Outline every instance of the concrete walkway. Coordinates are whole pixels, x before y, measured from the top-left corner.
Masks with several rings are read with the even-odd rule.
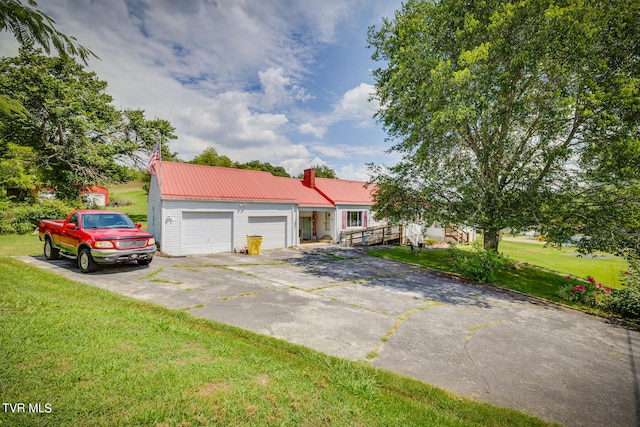
[[[522,410],[548,420],[571,426],[640,426],[640,332],[626,329],[599,318],[487,286],[470,284],[423,269],[365,255],[361,250],[317,247],[304,250],[276,250],[253,256],[230,254],[182,258],[155,258],[150,267],[128,266],[105,269],[89,275],[81,274],[71,261],[46,262],[42,257],[20,257],[25,262],[60,273],[75,280],[130,296],[283,339],[333,355],[354,360],[370,360],[374,366],[394,371],[472,398]]]

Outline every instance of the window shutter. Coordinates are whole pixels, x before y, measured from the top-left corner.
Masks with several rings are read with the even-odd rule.
[[[347,211],[342,211],[342,229],[346,229],[347,223]]]
[[[367,211],[363,211],[363,227],[367,228],[367,213],[368,213]]]

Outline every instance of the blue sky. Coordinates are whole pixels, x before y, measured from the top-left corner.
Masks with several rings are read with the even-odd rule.
[[[377,66],[371,59],[372,50],[366,47],[367,28],[372,25],[380,26],[383,17],[390,17],[402,5],[399,0],[41,0],[38,7],[55,20],[59,29],[93,50],[101,59],[90,61],[89,68],[109,84],[108,91],[118,108],[142,108],[148,117],[168,119],[175,128],[178,139],[169,146],[184,160],[190,160],[209,146],[236,161],[259,160],[282,166],[294,176],[313,164],[327,165],[335,170],[340,178],[367,180],[367,163],[393,163],[393,158],[383,152],[390,147],[385,134],[372,117],[378,104],[366,101],[373,88],[371,70]],[[17,54],[17,46],[5,33],[0,36],[0,55],[11,56]]]

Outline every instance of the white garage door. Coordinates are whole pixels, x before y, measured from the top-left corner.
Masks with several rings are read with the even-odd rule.
[[[232,213],[208,212],[182,212],[182,252],[184,255],[216,253],[232,251]]]
[[[262,236],[262,241],[261,248],[264,249],[283,248],[287,247],[286,243],[287,239],[286,226],[286,217],[249,217],[248,222],[248,234]]]

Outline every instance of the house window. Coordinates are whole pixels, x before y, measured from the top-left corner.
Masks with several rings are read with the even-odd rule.
[[[347,227],[362,227],[363,221],[362,222],[363,216],[363,212],[361,211],[348,211],[347,214]]]
[[[325,232],[330,232],[330,220],[331,216],[329,212],[325,212],[325,216],[324,223]]]

